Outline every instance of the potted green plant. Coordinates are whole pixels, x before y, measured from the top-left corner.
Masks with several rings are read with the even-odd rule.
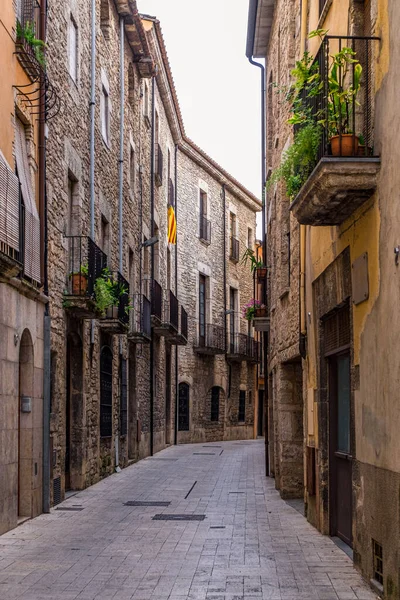
[[[362,72],[362,67],[359,61],[356,57],[356,52],[350,48],[344,47],[341,51],[331,56],[332,62],[329,68],[328,85],[328,119],[327,128],[329,133],[332,155],[335,156],[353,156],[358,154],[358,137],[353,130],[352,118],[354,110],[354,105],[358,103],[356,99],[359,91]]]
[[[72,294],[78,296],[82,296],[86,295],[87,291],[88,283],[88,264],[82,264],[78,272],[74,272],[70,273],[69,277],[71,280]]]
[[[17,35],[17,43],[22,44],[25,42],[32,48],[35,57],[41,67],[45,68],[46,66],[44,50],[47,47],[44,41],[37,38],[36,39],[35,26],[33,22],[27,21],[25,27],[22,27],[21,23],[17,21],[16,33]]]
[[[122,297],[128,293],[127,287],[116,280],[111,272],[108,268],[104,268],[100,277],[97,278],[94,285],[96,308],[101,317],[111,319],[118,319],[120,306],[120,301]],[[125,312],[130,311],[130,300],[125,308]]]
[[[256,270],[258,282],[265,279],[267,272],[267,267],[263,263],[262,259],[258,258],[254,250],[250,248],[247,248],[242,257],[241,264],[246,265],[250,260],[250,269],[253,274]]]

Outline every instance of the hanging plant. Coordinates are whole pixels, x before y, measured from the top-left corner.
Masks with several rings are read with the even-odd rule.
[[[259,300],[255,299],[252,299],[242,307],[241,310],[242,317],[249,321],[252,321],[256,315],[256,311],[261,308],[265,308],[265,304],[264,306]]]

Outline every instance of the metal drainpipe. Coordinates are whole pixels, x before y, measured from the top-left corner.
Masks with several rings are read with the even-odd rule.
[[[267,259],[268,261],[267,250],[267,233],[266,226],[267,208],[265,188],[266,180],[266,130],[265,107],[265,66],[253,60],[252,56],[248,56],[249,62],[260,69],[261,77],[261,153],[262,167],[261,171],[262,201],[262,225],[263,263],[268,268]],[[265,418],[265,458],[266,476],[270,475],[269,452],[269,415],[268,392],[268,333],[264,331],[263,336],[264,381]],[[263,286],[263,303],[268,307],[267,296],[267,289],[268,273],[267,278]]]
[[[151,225],[150,223],[151,238],[154,238],[154,188],[155,184],[154,179],[155,151],[155,130],[154,126],[155,122],[155,79],[153,75],[152,80],[152,104],[151,127],[151,180],[150,184],[151,190],[150,199]],[[153,396],[154,392],[154,334],[152,329],[151,333],[150,350],[150,455],[153,456],[154,448],[154,400]],[[151,284],[152,286],[151,295],[153,298],[154,265],[154,243],[151,247]]]
[[[51,359],[50,317],[49,306],[46,303],[44,319],[44,346],[43,403],[43,459],[42,463],[43,473],[42,496],[43,512],[50,513],[50,397]],[[47,215],[46,174],[46,139],[45,135],[46,107],[46,92],[41,94],[40,107],[39,136],[39,180],[40,192],[39,197],[40,207],[41,239],[41,269],[45,295],[48,296],[48,254],[47,250],[48,242]],[[40,37],[44,42],[46,38],[47,0],[42,0],[40,11]],[[43,86],[43,77],[41,83]]]
[[[174,439],[174,444],[177,445],[178,441],[178,423],[179,397],[178,382],[179,378],[178,361],[179,357],[178,346],[177,344],[175,347],[175,416]],[[178,143],[175,146],[175,172],[174,176],[175,184],[174,190],[175,196],[175,218],[177,223],[178,208],[177,203],[178,193],[177,195],[178,175],[177,163],[178,155]],[[178,235],[176,235],[175,254],[175,290],[176,296],[178,299]]]
[[[95,88],[96,82],[95,68],[96,54],[96,0],[92,0],[91,5],[91,79],[90,119],[90,235],[93,241],[95,237],[95,110],[96,92]]]
[[[122,275],[123,269],[123,177],[124,155],[124,101],[125,97],[124,74],[124,19],[121,15],[120,20],[120,145],[119,168],[119,271]],[[115,440],[115,467],[118,472],[119,469],[119,434],[117,433]],[[122,354],[122,340],[120,337],[119,344],[119,363],[121,366]]]

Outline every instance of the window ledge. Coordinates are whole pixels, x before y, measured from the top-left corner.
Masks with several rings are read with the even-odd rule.
[[[381,584],[376,580],[372,578],[371,580],[370,578],[370,583],[372,587],[379,595],[383,595],[384,593],[384,588],[382,584]]]
[[[204,239],[199,236],[199,240],[203,245],[207,247],[210,246],[211,242],[212,241],[208,241]]]
[[[285,289],[284,289],[281,293],[279,297],[280,300],[282,300],[286,298],[289,294],[290,289],[289,287]]]

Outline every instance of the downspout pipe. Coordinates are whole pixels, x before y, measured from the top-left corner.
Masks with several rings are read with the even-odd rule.
[[[119,272],[123,274],[123,184],[124,162],[124,112],[125,90],[124,56],[124,17],[120,16],[120,21],[120,145],[119,168],[119,247]]]
[[[152,80],[152,103],[151,126],[151,154],[150,161],[151,165],[150,182],[150,211],[151,225],[150,223],[151,238],[154,238],[154,232],[155,186],[155,177],[154,173],[155,159],[155,78],[153,75]],[[151,332],[150,351],[150,455],[153,456],[154,450],[154,334],[152,328]],[[152,289],[151,291],[152,297],[154,292],[154,287],[153,285],[155,273],[154,265],[155,253],[154,244],[151,247],[151,281]]]
[[[43,472],[42,495],[43,513],[50,513],[50,400],[51,356],[51,345],[50,331],[51,325],[49,309],[49,304],[46,303],[44,319],[44,345],[43,398],[43,457],[42,466]],[[46,172],[46,137],[45,133],[46,111],[46,91],[42,89],[40,104],[39,135],[39,206],[41,233],[41,245],[40,249],[41,261],[41,274],[44,285],[44,293],[48,297],[48,240],[47,217]],[[40,38],[44,41],[46,40],[47,0],[42,0],[40,10]],[[42,77],[41,85],[44,86],[44,78]]]
[[[261,81],[261,122],[260,126],[261,132],[261,179],[262,201],[262,247],[263,263],[268,268],[268,260],[267,251],[268,247],[266,222],[267,216],[267,202],[265,189],[266,183],[266,138],[265,93],[265,66],[253,60],[253,45],[255,29],[255,23],[258,4],[258,0],[251,0],[249,7],[249,22],[251,25],[247,41],[246,55],[250,63],[260,69]],[[263,332],[264,384],[265,412],[265,454],[266,476],[270,475],[269,434],[269,429],[268,374],[268,332]],[[268,307],[267,288],[268,277],[263,286],[263,303]]]
[[[174,445],[177,445],[178,440],[179,396],[179,356],[178,345],[175,345],[175,416],[174,439]],[[175,218],[177,224],[178,212],[178,195],[177,191],[178,181],[178,167],[177,163],[178,159],[178,143],[175,146],[175,155],[174,190]],[[178,230],[176,234],[175,255],[175,290],[176,296],[178,299]]]
[[[91,86],[90,109],[90,237],[94,242],[95,236],[95,113],[96,91],[95,89],[96,81],[95,63],[96,59],[96,0],[91,0],[91,62],[90,66],[91,74]]]

